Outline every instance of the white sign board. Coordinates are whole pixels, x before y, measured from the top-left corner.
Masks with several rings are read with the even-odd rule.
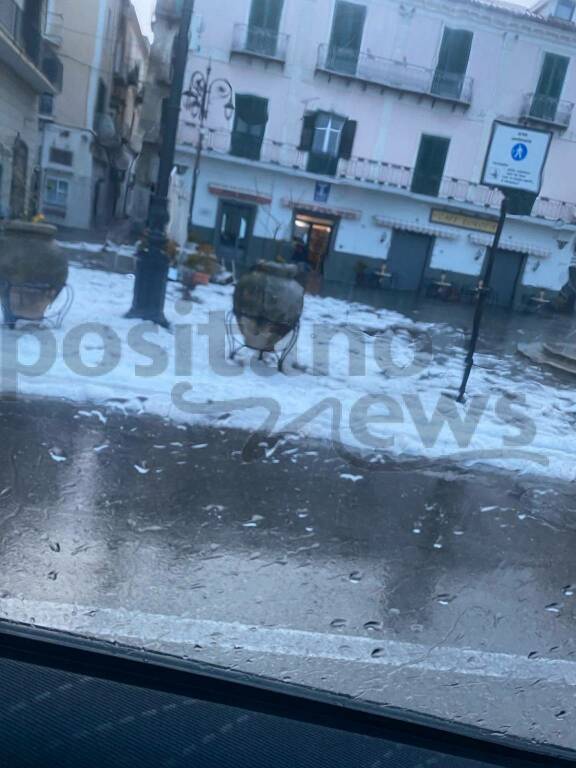
[[[489,186],[520,190],[538,194],[542,184],[542,176],[552,136],[550,132],[530,129],[509,124],[496,122],[494,128],[485,164],[482,183]]]

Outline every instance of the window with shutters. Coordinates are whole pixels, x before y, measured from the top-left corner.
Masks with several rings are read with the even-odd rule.
[[[411,187],[412,192],[430,196],[438,196],[444,172],[450,140],[442,137],[422,135]]]
[[[230,154],[256,160],[260,159],[262,145],[268,119],[268,100],[257,96],[237,94],[236,99],[235,119],[233,127]]]
[[[252,0],[251,10],[248,28],[247,41],[247,49],[259,54],[273,57],[277,55],[279,27],[283,8],[283,0]]]
[[[340,0],[336,4],[329,47],[328,46],[327,68],[345,74],[356,74],[361,47],[366,16],[366,6]]]
[[[336,175],[339,158],[349,159],[351,155],[357,126],[356,122],[334,114],[323,112],[305,114],[300,149],[304,150],[309,152],[307,170],[314,173],[319,173],[327,175]]]
[[[469,61],[473,37],[473,33],[467,30],[445,28],[443,36],[437,64],[432,84],[432,94],[457,99],[461,98]]]
[[[536,91],[533,97],[530,113],[531,117],[552,122],[555,121],[570,59],[566,57],[546,52],[544,59]]]

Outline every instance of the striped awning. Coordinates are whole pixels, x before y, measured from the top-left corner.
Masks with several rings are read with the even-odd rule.
[[[362,212],[356,210],[332,207],[293,200],[288,198],[283,198],[282,203],[285,207],[334,217],[351,220],[359,220],[362,216]]]
[[[209,192],[213,195],[220,197],[242,201],[262,205],[270,205],[273,197],[266,195],[247,190],[224,186],[209,184]]]
[[[454,240],[459,239],[459,233],[433,226],[427,223],[422,223],[414,221],[409,221],[381,216],[375,215],[372,220],[377,226],[423,234],[439,238]]]
[[[500,243],[500,249],[525,254],[541,259],[551,258],[552,253],[549,249],[539,248],[531,244],[511,241]],[[477,234],[469,234],[469,241],[476,245],[487,247],[491,246],[493,241],[493,237],[489,235]]]

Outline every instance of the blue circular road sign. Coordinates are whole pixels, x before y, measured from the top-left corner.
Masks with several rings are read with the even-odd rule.
[[[518,143],[513,146],[511,154],[513,159],[518,162],[525,159],[528,153],[528,147],[523,143]]]

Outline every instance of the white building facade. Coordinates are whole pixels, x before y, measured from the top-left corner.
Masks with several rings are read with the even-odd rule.
[[[530,216],[510,216],[505,228],[493,278],[492,300],[501,306],[520,307],[538,297],[554,297],[567,283],[576,234],[576,184],[570,169],[576,166],[576,66],[572,58],[576,48],[575,2],[552,0],[527,11],[514,5],[476,0],[245,0],[195,0],[196,15],[189,66],[190,74],[211,62],[214,78],[227,78],[235,92],[236,112],[229,122],[215,87],[202,135],[203,153],[193,214],[190,209],[193,168],[200,137],[199,119],[183,109],[173,197],[171,231],[180,242],[187,238],[214,243],[222,257],[245,266],[261,258],[291,257],[297,240],[311,268],[335,283],[367,282],[390,290],[419,291],[445,284],[472,295],[479,282],[501,201],[500,193],[480,183],[494,121],[551,131],[552,139],[540,195]]]
[[[59,63],[46,36],[46,4],[44,0],[0,0],[0,217],[23,218],[34,212],[36,207],[39,135],[38,130],[39,99],[43,93],[55,94],[59,77]]]
[[[136,159],[141,149],[140,113],[141,93],[146,76],[149,51],[149,44],[142,34],[134,8],[129,0],[91,0],[85,3],[77,0],[49,0],[48,32],[63,61],[63,86],[60,95],[41,101],[42,139],[41,162],[42,170],[41,193],[41,210],[49,222],[65,227],[84,229],[106,225],[129,214]]]

